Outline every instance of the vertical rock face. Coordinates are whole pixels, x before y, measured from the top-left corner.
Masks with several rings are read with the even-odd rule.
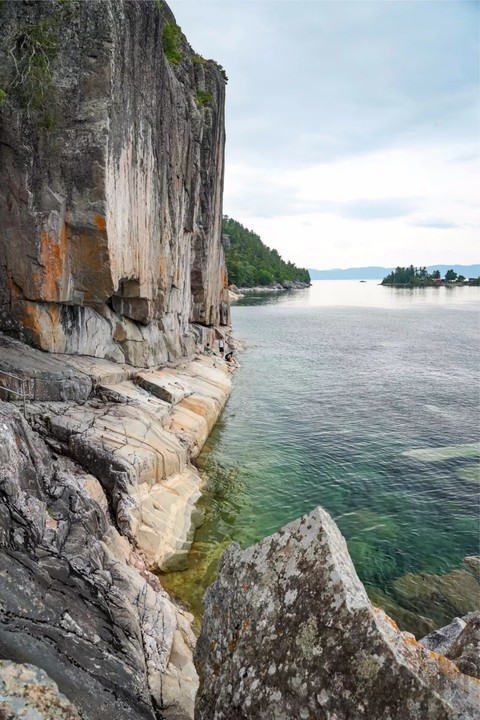
[[[48,351],[94,355],[146,367],[187,354],[196,342],[191,322],[209,326],[229,323],[221,232],[224,136],[224,73],[218,65],[193,54],[165,2],[114,0],[20,2],[7,0],[0,5],[0,95],[0,327]]]
[[[478,681],[462,673],[454,663],[422,646],[411,634],[401,632],[383,612],[372,607],[350,559],[344,540],[335,524],[325,511],[319,508],[244,552],[234,545],[225,552],[219,577],[206,593],[203,628],[197,646],[197,666],[201,680],[195,710],[196,720],[322,720],[370,718],[374,720],[437,720],[477,718],[480,698]],[[474,632],[465,642],[472,649]]]

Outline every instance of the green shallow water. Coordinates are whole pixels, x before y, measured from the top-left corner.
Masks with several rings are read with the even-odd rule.
[[[163,576],[162,583],[199,615],[204,591],[214,579],[223,549],[233,540],[244,547],[259,540],[320,504],[334,517],[346,539],[357,571],[373,598],[406,627],[417,632],[428,631],[428,624],[414,619],[421,613],[437,624],[450,620],[464,604],[472,610],[478,604],[477,589],[461,571],[463,557],[479,553],[478,493],[479,473],[479,293],[477,288],[397,290],[368,283],[318,281],[309,290],[269,297],[253,298],[233,308],[234,335],[245,340],[248,348],[238,356],[240,361],[231,398],[197,463],[208,478],[206,492],[200,503],[205,523],[197,530],[187,570]],[[439,590],[430,588],[430,576],[452,573]]]

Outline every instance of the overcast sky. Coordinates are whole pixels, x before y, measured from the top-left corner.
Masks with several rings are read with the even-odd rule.
[[[167,0],[194,51],[222,63],[227,73],[227,134],[224,212],[258,233],[267,244],[298,265],[315,268],[473,263],[480,261],[480,183],[479,150],[480,128],[480,2],[473,0]]]

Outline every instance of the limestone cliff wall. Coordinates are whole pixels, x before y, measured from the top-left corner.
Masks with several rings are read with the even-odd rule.
[[[27,2],[6,0],[0,8],[0,328],[48,351],[92,355],[141,366],[151,366],[192,352],[197,335],[194,324],[213,326],[230,322],[221,234],[224,146],[225,75],[219,66],[194,54],[165,3],[152,0],[102,0]]]

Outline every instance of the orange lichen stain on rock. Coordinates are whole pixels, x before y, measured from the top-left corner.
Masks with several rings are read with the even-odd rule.
[[[105,216],[99,215],[98,214],[94,216],[94,223],[99,230],[103,232],[107,231],[106,230],[106,220]]]
[[[46,307],[30,301],[23,302],[22,322],[23,326],[26,331],[31,333],[32,338],[41,349],[52,352],[63,352],[63,335],[60,316],[62,306],[56,305]]]
[[[61,231],[57,237],[44,228],[41,234],[41,248],[40,261],[44,269],[41,275],[42,279],[40,291],[41,299],[51,301],[55,301],[62,300],[61,293],[61,287],[66,275],[68,259],[68,242],[66,224],[64,223]],[[37,274],[36,279],[38,283],[39,278]]]
[[[244,633],[248,630],[250,626],[250,622],[246,619],[244,619],[242,623],[242,633]]]

